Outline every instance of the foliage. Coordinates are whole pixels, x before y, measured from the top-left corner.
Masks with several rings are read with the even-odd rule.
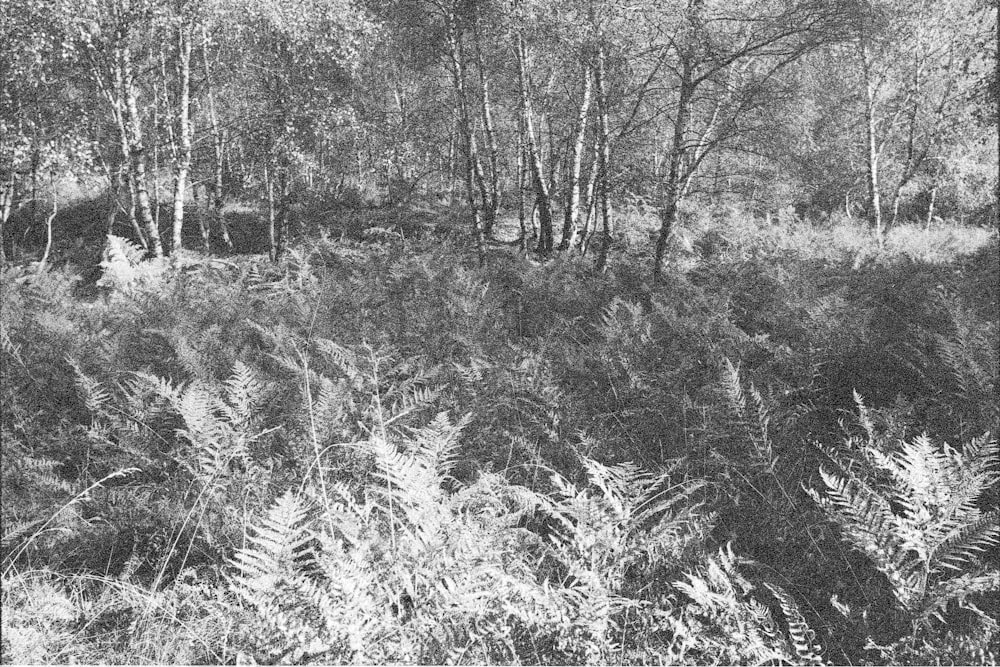
[[[108,290],[68,268],[3,270],[0,317],[2,367],[4,660],[229,663],[233,662],[698,663],[781,661],[849,663],[990,662],[996,617],[986,589],[995,582],[995,447],[983,433],[996,428],[993,363],[995,247],[953,247],[929,262],[889,244],[881,250],[858,227],[838,227],[843,251],[828,247],[830,226],[799,227],[792,237],[706,213],[686,266],[666,271],[663,284],[651,284],[638,271],[644,252],[598,276],[576,260],[542,263],[493,249],[482,267],[461,243],[380,234],[361,241],[324,236],[293,246],[279,263],[254,255],[222,259],[184,255],[154,279]],[[807,441],[840,442],[839,418],[854,405],[853,389],[870,393],[869,426],[851,427],[849,445],[828,447],[845,467],[834,470]],[[120,243],[123,275],[144,269],[139,250]],[[823,484],[822,464],[830,515],[802,489]]]
[[[1000,573],[983,565],[980,555],[1000,543],[1000,512],[981,510],[978,505],[986,491],[997,482],[997,443],[984,436],[965,444],[962,451],[932,442],[925,434],[893,447],[887,437],[878,434],[865,406],[858,397],[859,422],[864,434],[828,451],[841,472],[820,469],[826,492],[810,493],[839,528],[845,542],[865,555],[886,578],[900,610],[911,625],[911,634],[880,650],[893,657],[932,655],[937,642],[955,641],[942,630],[958,609],[971,612],[958,635],[968,635],[969,651],[984,650],[997,630],[997,622],[976,605],[976,599],[1000,589]]]

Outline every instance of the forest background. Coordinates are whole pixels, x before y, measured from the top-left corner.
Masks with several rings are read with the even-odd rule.
[[[1000,61],[996,2],[797,1],[271,0],[8,0],[0,16],[0,220],[3,470],[3,662],[730,663],[996,663],[999,638],[997,402]]]

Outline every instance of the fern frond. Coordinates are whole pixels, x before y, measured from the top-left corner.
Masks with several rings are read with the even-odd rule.
[[[139,381],[144,384],[156,394],[164,399],[172,406],[179,405],[186,388],[186,384],[180,383],[175,387],[169,380],[143,371],[139,371],[132,374]],[[136,393],[134,389],[132,393]]]
[[[0,351],[14,359],[20,365],[25,368],[25,363],[20,354],[21,346],[14,343],[10,336],[6,326],[0,323]]]
[[[325,338],[316,338],[314,342],[317,348],[326,358],[334,363],[346,376],[356,390],[361,390],[365,387],[364,375],[359,368],[357,356],[351,351]]]
[[[930,587],[924,600],[922,612],[917,620],[928,621],[932,619],[943,621],[942,614],[953,601],[963,605],[969,596],[995,593],[1000,590],[1000,571],[994,571],[971,573],[966,573],[940,582]]]
[[[220,418],[216,414],[218,400],[210,391],[199,383],[195,382],[187,387],[174,407],[183,420],[187,428],[184,434],[197,445],[207,439],[218,439],[223,428]]]
[[[234,577],[238,590],[256,604],[266,602],[268,594],[273,593],[282,577],[294,577],[298,571],[296,563],[310,554],[312,535],[307,527],[310,511],[290,489],[277,499],[267,514],[251,527],[253,534],[247,537],[250,545],[237,551],[231,563],[237,568]]]
[[[225,383],[227,400],[233,411],[232,420],[236,425],[248,425],[252,418],[254,409],[263,392],[264,387],[258,380],[253,370],[241,361],[237,361],[234,365],[232,373]]]
[[[672,484],[672,473],[668,470],[650,479],[635,503],[631,520],[632,526],[639,527],[650,522],[654,522],[664,514],[670,512],[680,504],[685,503],[700,489],[706,487],[708,483],[700,479],[681,484]]]
[[[937,563],[939,568],[946,568],[954,570],[961,570],[963,566],[977,561],[979,552],[983,552],[988,548],[1000,545],[1000,509],[976,517],[970,521],[964,521],[951,527],[939,544],[935,545],[928,555],[928,561]]]
[[[855,546],[872,556],[880,568],[887,567],[893,562],[895,537],[891,534],[894,518],[889,502],[860,480],[844,478],[821,468],[820,474],[828,489],[828,498],[819,497],[821,504],[829,508],[841,519],[837,522],[846,530],[845,537],[849,538]]]
[[[98,416],[111,401],[111,396],[99,381],[94,380],[85,374],[79,364],[73,359],[67,356],[67,361],[73,369],[78,390],[86,408],[92,416]]]
[[[735,419],[745,432],[753,446],[753,451],[759,463],[771,469],[776,463],[769,431],[770,425],[769,410],[763,397],[751,382],[749,386],[750,401],[748,402],[742,384],[739,368],[728,358],[724,358],[724,367],[722,377],[722,384],[730,411]]]
[[[800,664],[819,666],[824,664],[820,654],[821,649],[815,642],[815,633],[809,626],[795,600],[781,587],[765,582],[764,585],[776,598],[783,613],[788,627],[788,633],[796,656]]]
[[[385,426],[389,425],[424,407],[431,405],[437,396],[437,392],[425,387],[415,387],[411,391],[404,395],[398,400],[392,402],[388,410],[388,415],[385,415],[383,422]]]
[[[590,458],[581,456],[581,462],[588,474],[589,481],[601,491],[604,502],[609,503],[615,514],[618,521],[624,521],[630,518],[631,501],[632,496],[641,490],[650,477],[632,462],[626,462],[617,466],[606,466]]]
[[[879,438],[859,399],[860,420],[871,441],[860,446],[870,468],[861,467],[846,471],[846,478],[820,469],[828,492],[823,496],[812,490],[810,494],[839,526],[846,542],[871,559],[876,568],[887,577],[897,600],[906,612],[918,615],[921,609],[942,610],[952,598],[966,595],[963,569],[977,566],[979,553],[1000,543],[1000,512],[981,513],[977,505],[979,497],[997,479],[994,472],[996,445],[979,440],[969,443],[966,456],[944,443],[939,447],[925,435],[903,442],[892,451]],[[950,579],[943,578],[953,572],[960,573]],[[855,440],[847,440],[849,445],[856,446]]]
[[[449,476],[458,460],[457,456],[461,433],[471,420],[471,414],[464,415],[457,424],[451,425],[447,412],[440,412],[428,426],[413,430],[413,442],[419,455],[425,459],[441,480]]]

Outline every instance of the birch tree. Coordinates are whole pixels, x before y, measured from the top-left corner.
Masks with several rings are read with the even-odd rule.
[[[660,230],[656,241],[653,272],[656,279],[661,275],[671,234],[677,224],[679,205],[687,194],[694,177],[708,155],[740,135],[739,120],[757,106],[756,99],[785,68],[819,44],[840,38],[841,8],[832,3],[755,1],[731,3],[691,0],[682,5],[671,3],[672,13],[666,16],[663,47],[668,53],[674,100],[672,105],[669,156],[660,199]]]

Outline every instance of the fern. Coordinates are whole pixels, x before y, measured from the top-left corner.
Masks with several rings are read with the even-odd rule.
[[[238,428],[247,428],[253,420],[255,410],[258,406],[264,392],[264,386],[257,378],[253,370],[241,361],[237,361],[230,376],[225,383],[228,405],[223,407],[231,423]]]
[[[299,573],[298,561],[310,555],[311,536],[305,525],[310,513],[299,497],[289,491],[276,500],[269,512],[252,530],[256,534],[247,537],[252,546],[239,550],[234,558],[239,572],[236,579],[237,587],[241,592],[271,590],[281,577],[296,577]]]
[[[840,528],[844,539],[855,549],[865,554],[877,569],[885,575],[901,608],[922,625],[954,601],[961,602],[970,595],[996,590],[997,579],[994,573],[980,574],[979,553],[1000,543],[1000,511],[982,512],[977,503],[982,494],[999,479],[994,467],[999,446],[984,437],[970,444],[966,456],[945,445],[938,447],[925,435],[903,443],[887,455],[868,422],[869,443],[862,445],[849,439],[847,449],[861,449],[864,460],[854,459],[852,467],[836,472],[820,470],[827,492],[809,491],[813,497]]]
[[[155,286],[168,268],[168,264],[161,259],[144,261],[146,251],[127,239],[109,234],[100,265],[103,270],[102,277],[97,281],[98,286],[111,288],[114,293],[130,294],[140,290]]]
[[[795,664],[807,662],[806,657],[815,658],[810,642],[804,642],[804,646],[798,647],[796,635],[809,636],[799,624],[800,615],[793,614],[789,626],[791,644],[778,632],[778,627],[767,608],[749,596],[754,587],[738,570],[736,557],[728,545],[716,555],[708,558],[704,566],[685,575],[686,581],[677,581],[673,585],[690,599],[691,603],[682,609],[674,621],[675,630],[687,644],[688,661],[693,653],[699,662],[730,664],[762,664],[773,661]],[[809,664],[820,664],[809,660]]]
[[[757,463],[772,472],[776,464],[776,459],[769,433],[770,417],[768,408],[763,397],[751,382],[748,391],[744,391],[739,369],[726,357],[722,384],[731,411],[738,424],[752,444],[752,452]],[[746,400],[749,393],[750,401]]]
[[[764,582],[765,587],[772,593],[777,600],[786,620],[789,638],[798,664],[813,665],[818,666],[824,664],[819,654],[820,648],[815,642],[815,634],[809,626],[794,599],[779,586]]]
[[[1000,361],[995,353],[996,343],[996,323],[983,322],[961,306],[945,300],[944,304],[950,319],[953,331],[950,335],[936,334],[934,340],[938,353],[944,362],[954,382],[961,400],[973,405],[995,405],[995,401],[990,400],[995,394],[997,380],[1000,375]]]
[[[582,656],[578,640],[596,627],[609,612],[576,587],[562,588],[537,583],[535,565],[527,556],[542,545],[517,525],[529,512],[554,504],[530,490],[509,485],[496,475],[486,475],[467,487],[448,479],[464,419],[455,424],[440,414],[431,423],[394,442],[373,438],[356,446],[374,459],[373,483],[362,493],[342,483],[329,485],[326,496],[311,486],[305,490],[311,506],[325,508],[310,515],[303,500],[285,495],[254,530],[254,537],[233,561],[232,584],[267,625],[268,633],[260,638],[258,649],[272,659],[372,662],[443,662],[460,654],[477,662],[549,662]]]
[[[255,415],[255,407],[264,389],[251,369],[238,361],[232,373],[223,386],[222,397],[200,380],[175,386],[165,379],[145,373],[136,373],[135,377],[140,383],[132,389],[132,396],[138,396],[143,386],[161,399],[169,409],[180,418],[184,427],[176,429],[177,435],[187,442],[190,448],[178,458],[211,497],[220,493],[232,483],[231,467],[234,460],[241,463],[245,474],[251,475],[258,469],[252,462],[248,445],[261,436]]]
[[[78,390],[85,407],[96,418],[104,413],[104,409],[111,401],[111,396],[102,385],[85,374],[78,362],[71,358],[67,358],[67,361],[73,369]]]
[[[21,355],[21,346],[15,343],[11,338],[5,322],[0,322],[0,351],[1,351],[23,367],[27,367]]]

